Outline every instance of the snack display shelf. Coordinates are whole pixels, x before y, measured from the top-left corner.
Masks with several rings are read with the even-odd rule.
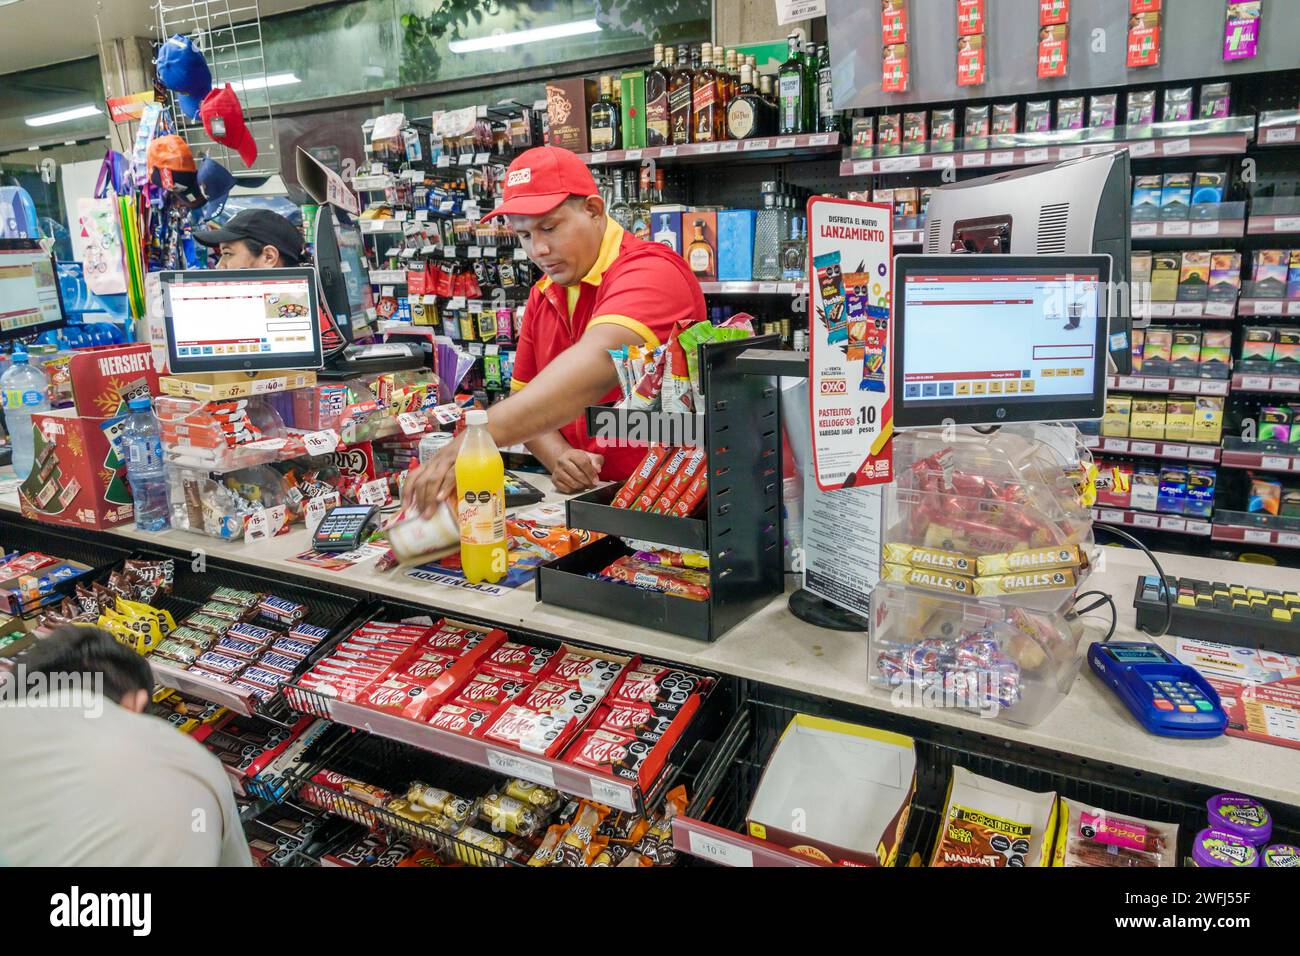
[[[1105,506],[1098,506],[1093,509],[1093,520],[1099,523],[1164,531],[1203,537],[1211,536],[1212,526],[1208,519],[1167,514],[1162,514]]]
[[[1156,238],[1239,238],[1246,233],[1246,219],[1227,219],[1144,221],[1131,222],[1130,233],[1133,240]]]
[[[796,294],[805,284],[800,281],[751,281],[726,280],[722,281],[707,281],[698,283],[705,294],[746,294],[769,295],[775,294],[788,295]]]
[[[1292,300],[1256,298],[1243,298],[1238,301],[1238,315],[1245,316],[1300,316],[1300,299]]]
[[[1201,443],[1135,439],[1093,435],[1083,435],[1084,446],[1092,450],[1109,453],[1201,462],[1218,462],[1222,451],[1220,446]]]
[[[688,668],[734,676],[752,684],[844,707],[843,718],[874,726],[901,713],[911,715],[914,737],[956,732],[973,741],[991,741],[1004,750],[1118,768],[1137,782],[1162,778],[1193,782],[1218,789],[1248,791],[1260,798],[1300,807],[1300,761],[1278,761],[1279,750],[1267,744],[1230,737],[1203,744],[1151,736],[1132,719],[1121,702],[1084,667],[1064,701],[1038,725],[1029,727],[985,720],[972,713],[950,708],[900,708],[887,692],[868,687],[869,651],[862,634],[827,631],[802,622],[789,612],[786,593],[762,600],[759,609],[711,644],[666,633],[637,622],[614,622],[602,606],[585,613],[538,602],[527,587],[501,593],[461,588],[431,587],[398,571],[378,572],[366,563],[340,573],[311,568],[290,559],[310,548],[308,532],[297,526],[284,535],[259,542],[223,542],[184,531],[142,532],[127,524],[102,532],[50,527],[19,517],[16,492],[0,493],[0,543],[15,540],[15,534],[59,535],[98,545],[140,547],[191,560],[196,552],[204,553],[209,572],[218,567],[246,569],[266,586],[279,579],[306,583],[327,594],[402,601],[437,613],[499,627],[520,635],[550,636],[674,662]],[[1111,594],[1127,594],[1138,575],[1152,573],[1149,561],[1138,551],[1108,548],[1105,567],[1094,569],[1089,585]],[[1185,554],[1160,553],[1166,574],[1215,581],[1238,581],[1244,576],[1241,564]],[[1251,565],[1250,581],[1260,587],[1285,588],[1294,584],[1292,569]],[[1134,627],[1134,610],[1120,604],[1115,640],[1150,640]],[[1090,628],[1099,639],[1110,621],[1090,614]],[[546,478],[529,478],[549,493]],[[55,549],[56,539],[47,536],[46,548]],[[1172,650],[1172,637],[1157,642]]]
[[[1247,234],[1254,235],[1291,234],[1300,233],[1300,215],[1278,215],[1252,214],[1248,220]]]
[[[1135,303],[1134,310],[1134,318],[1169,319],[1219,320],[1233,318],[1237,311],[1237,303],[1235,299],[1231,301],[1179,302],[1151,301],[1143,303]]]
[[[1300,451],[1293,446],[1270,442],[1247,442],[1235,436],[1228,436],[1223,439],[1222,461],[1223,467],[1281,472],[1289,472],[1300,471]]]
[[[582,153],[577,155],[588,165],[608,165],[637,162],[652,159],[660,163],[671,160],[680,161],[726,161],[749,160],[770,161],[778,159],[804,158],[815,159],[837,151],[841,144],[840,134],[832,132],[765,137],[705,143],[682,144],[674,146]]]
[[[1127,148],[1133,159],[1182,156],[1218,156],[1245,153],[1252,135],[1247,131],[1235,132],[1199,134],[1119,141],[1106,141],[1009,147],[847,160],[841,163],[840,175],[844,177],[950,169],[988,169],[1049,163],[1116,151]]]
[[[611,503],[618,490],[618,485],[610,485],[570,498],[566,504],[566,522],[569,527],[580,528],[661,544],[698,550],[706,550],[708,546],[708,529],[706,521],[698,518],[673,516],[615,507]]]
[[[1216,510],[1212,540],[1289,548],[1300,548],[1300,519],[1275,516],[1269,514]]]
[[[1200,395],[1225,396],[1230,392],[1230,382],[1226,379],[1208,379],[1165,376],[1126,376],[1110,375],[1108,379],[1108,389],[1115,390]]]
[[[1296,375],[1277,375],[1244,373],[1238,372],[1233,374],[1232,387],[1233,392],[1270,392],[1292,394],[1300,394],[1300,369]]]

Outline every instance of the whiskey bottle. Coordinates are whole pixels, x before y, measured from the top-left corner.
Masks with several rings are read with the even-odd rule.
[[[655,60],[651,70],[646,74],[646,98],[645,102],[646,136],[646,146],[657,147],[670,144],[669,107],[669,94],[674,50],[670,47],[665,51],[663,44],[656,44],[654,48]]]
[[[842,125],[839,115],[834,109],[832,95],[832,73],[828,45],[821,45],[818,51],[818,102],[819,106],[818,129],[822,132],[842,132]]]
[[[770,108],[771,113],[774,118],[779,117],[780,108],[774,91],[772,79],[770,75],[764,74],[758,77],[759,81],[758,87],[760,95]]]
[[[799,38],[797,32],[788,35],[788,58],[779,68],[777,76],[777,93],[780,105],[779,134],[791,134],[801,132],[804,110],[802,99],[805,84],[799,46]]]
[[[590,143],[592,151],[602,151],[618,149],[621,141],[620,130],[621,117],[618,106],[612,95],[612,80],[608,75],[599,77],[599,98],[590,107]]]
[[[693,134],[692,113],[693,74],[689,66],[686,46],[679,46],[677,53],[677,69],[671,74],[669,99],[670,105],[670,122],[671,142],[675,145],[691,143]]]
[[[713,249],[705,239],[703,233],[704,221],[697,218],[694,222],[694,237],[688,247],[687,254],[687,259],[690,269],[697,277],[706,278],[711,278],[716,274]]]
[[[817,130],[818,116],[818,70],[815,46],[811,41],[805,41],[802,46],[802,64],[804,82],[802,99],[803,115],[801,132],[813,132]]]
[[[727,107],[727,129],[731,138],[738,139],[769,135],[769,106],[754,89],[750,67],[746,64],[740,68],[740,85],[738,94]]]
[[[696,73],[693,91],[693,116],[694,142],[701,143],[715,141],[718,126],[719,96],[719,73],[714,69],[712,45],[704,42],[701,52],[701,70]]]

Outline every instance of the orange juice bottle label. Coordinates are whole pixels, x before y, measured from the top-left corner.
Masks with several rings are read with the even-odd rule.
[[[477,491],[470,490],[463,493],[458,502],[458,515],[461,543],[469,545],[491,545],[502,543],[505,538],[503,496],[487,490]]]

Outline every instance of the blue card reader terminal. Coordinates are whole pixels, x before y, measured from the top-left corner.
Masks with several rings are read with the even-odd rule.
[[[1222,708],[1218,694],[1194,668],[1178,661],[1156,644],[1139,642],[1096,642],[1089,647],[1088,658],[1091,668],[1124,703],[1136,719],[1151,733],[1164,736],[1188,738],[1207,738],[1221,735],[1226,731],[1227,717]]]

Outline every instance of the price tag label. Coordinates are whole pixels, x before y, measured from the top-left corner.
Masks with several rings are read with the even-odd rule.
[[[1015,164],[1015,151],[1000,151],[998,152],[992,152],[990,160],[991,164],[995,166],[1007,166]]]
[[[721,144],[719,152],[722,153],[733,153],[738,151],[740,143],[736,141],[732,140]]]
[[[1120,511],[1111,509],[1100,509],[1098,520],[1104,523],[1119,524],[1124,524],[1124,513]]]
[[[816,134],[810,136],[808,140],[808,145],[811,147],[825,146],[830,144],[830,134]]]
[[[1275,376],[1272,380],[1272,388],[1274,391],[1287,392],[1300,392],[1300,379],[1292,378],[1284,378]]]
[[[390,285],[381,287],[381,297],[391,297],[395,296],[395,287]]]
[[[1149,442],[1135,442],[1130,443],[1131,453],[1137,455],[1147,455],[1154,456],[1156,453],[1156,444]]]
[[[1205,303],[1204,311],[1207,316],[1226,317],[1231,317],[1234,313],[1234,303],[1230,302],[1223,302],[1213,301]]]
[[[1169,378],[1146,378],[1144,381],[1144,390],[1155,392],[1169,392],[1171,389],[1171,383]]]
[[[796,143],[796,137],[780,137],[776,139],[774,148],[779,149],[786,149],[793,148]]]
[[[1162,224],[1162,230],[1164,235],[1169,236],[1185,236],[1190,234],[1191,229],[1191,225],[1189,221],[1169,221]]]
[[[1283,311],[1283,304],[1281,300],[1254,300],[1254,305],[1253,310],[1255,315],[1281,315]]]
[[[1220,223],[1216,220],[1210,221],[1199,221],[1192,224],[1191,235],[1202,236],[1217,236],[1220,231]]]
[[[1286,547],[1300,547],[1300,534],[1280,532],[1277,535],[1277,544]]]
[[[1118,387],[1122,389],[1137,389],[1139,390],[1144,388],[1144,382],[1141,377],[1131,376],[1119,376]]]
[[[1261,456],[1261,468],[1273,471],[1287,471],[1291,470],[1291,459],[1286,457],[1272,456]]]
[[[1060,146],[1058,153],[1061,161],[1080,158],[1083,156],[1083,148],[1080,146]]]
[[[672,158],[677,156],[678,152],[678,146],[669,146],[661,148],[659,156],[662,158]]]
[[[987,155],[982,152],[974,152],[965,154],[961,158],[961,165],[964,167],[981,167],[987,165]]]
[[[453,310],[463,310],[467,308],[467,302],[466,298],[462,296],[449,298],[447,308]]]
[[[520,248],[516,248],[513,253],[513,259],[516,261],[527,261],[527,255],[524,249]]]
[[[1218,449],[1213,446],[1195,446],[1189,446],[1187,457],[1191,460],[1200,461],[1216,461]]]
[[[704,859],[735,867],[753,867],[753,852],[746,847],[716,839],[712,836],[692,831],[689,835],[689,850],[692,855]]]
[[[1251,376],[1247,375],[1242,377],[1242,387],[1244,390],[1257,391],[1266,391],[1270,389],[1271,378],[1264,376]]]
[[[1165,517],[1160,519],[1160,528],[1163,530],[1182,532],[1186,532],[1186,523],[1185,519],[1179,518]]]
[[[1265,531],[1250,529],[1244,532],[1243,539],[1248,542],[1262,544],[1271,544],[1273,539],[1273,533],[1269,531]]]
[[[482,257],[482,248],[476,245],[468,246],[467,253],[469,258],[473,259]]]
[[[442,255],[446,258],[452,258],[456,256],[456,247],[453,245],[444,245],[442,248]]]
[[[490,154],[486,152],[480,152],[474,155],[474,165],[480,165],[488,163],[490,160]]]
[[[738,282],[726,282],[720,283],[720,293],[737,294],[746,292],[750,290],[751,284],[737,281]]]
[[[1207,536],[1211,534],[1211,525],[1206,522],[1190,520],[1186,522],[1186,531],[1191,534]]]
[[[745,141],[743,147],[743,151],[756,151],[765,150],[771,148],[771,140],[767,138],[760,138],[756,139],[750,139]],[[867,165],[872,165],[868,161]]]
[[[954,156],[950,155],[936,155],[931,158],[931,168],[936,169],[946,169],[955,168],[956,164],[956,160]]]
[[[1224,396],[1228,395],[1229,383],[1227,380],[1217,380],[1213,381],[1201,381],[1201,394],[1209,395]]]
[[[395,221],[400,223],[406,221],[408,217],[408,210],[396,210],[394,217]]]
[[[549,787],[554,787],[554,773],[551,767],[523,757],[519,755],[488,748],[486,755],[489,768],[501,773],[516,777]]]
[[[440,168],[448,168],[451,164],[451,159],[450,155],[445,153],[440,155],[437,162],[437,166]]]
[[[414,218],[416,222],[427,222],[429,211],[426,207],[421,209],[416,210],[414,214]]]
[[[1290,316],[1300,315],[1300,301],[1290,301],[1287,306],[1287,314]]]
[[[1131,236],[1134,238],[1145,238],[1157,236],[1158,231],[1158,224],[1154,222],[1134,222],[1131,227]]]
[[[592,799],[599,803],[614,807],[629,812],[635,812],[636,804],[630,786],[620,785],[611,781],[606,781],[593,777],[590,781],[590,788]]]
[[[629,162],[634,161],[639,161],[642,157],[642,149],[634,149],[632,150],[627,150],[624,155],[624,159]]]
[[[1300,231],[1300,217],[1275,217],[1273,225],[1273,232],[1293,232]]]
[[[760,294],[777,294],[778,290],[778,284],[775,282],[760,282],[759,285],[758,290]]]
[[[1179,444],[1165,444],[1162,451],[1163,457],[1185,459],[1189,457],[1189,450],[1188,446]]]
[[[425,294],[422,298],[422,303],[426,305],[437,305],[437,298],[436,294]]]
[[[337,506],[340,499],[337,490],[311,498],[306,502],[304,515],[308,536],[312,536],[329,508]]]
[[[258,381],[253,383],[250,390],[254,394],[264,394],[277,392],[285,390],[288,381],[282,377],[277,377]]]
[[[426,421],[421,415],[411,412],[408,412],[397,415],[397,421],[402,433],[409,436],[425,432],[427,424]]]
[[[1150,302],[1148,305],[1148,310],[1152,318],[1165,318],[1172,317],[1174,313],[1174,303],[1170,302]]]
[[[872,174],[875,165],[873,161],[868,160],[866,161],[857,161],[853,163],[853,175],[858,176]],[[745,150],[759,147],[754,147],[750,141],[745,144]]]
[[[308,455],[314,456],[331,453],[336,449],[340,441],[340,435],[332,428],[308,433],[303,436],[303,441]]]
[[[435,406],[431,409],[431,413],[437,422],[444,425],[451,424],[459,420],[462,416],[462,409],[457,405],[452,403]]]
[[[1184,392],[1189,392],[1195,394],[1200,393],[1201,381],[1198,379],[1175,379],[1173,387],[1173,391]]]
[[[1184,138],[1182,139],[1173,139],[1164,141],[1161,145],[1163,155],[1167,156],[1176,155],[1180,155],[1189,153],[1191,148],[1189,139]]]
[[[1159,528],[1160,521],[1158,516],[1139,513],[1134,513],[1132,517],[1132,522],[1135,526],[1150,528]]]
[[[1050,151],[1046,148],[1026,149],[1024,156],[1026,163],[1040,163],[1049,161]]]
[[[463,167],[472,165],[473,161],[473,154],[463,154],[458,157],[458,164]]]
[[[1115,438],[1105,438],[1103,445],[1105,451],[1119,453],[1127,453],[1129,445],[1127,440]]]
[[[1102,439],[1097,435],[1080,434],[1085,447],[1091,449],[1095,449],[1101,446]]]
[[[426,244],[419,249],[419,255],[430,256],[437,254],[439,250],[438,247],[431,244]]]
[[[1269,144],[1295,142],[1297,137],[1297,127],[1277,127],[1264,130],[1264,143]]]
[[[287,519],[287,512],[284,505],[278,505],[273,507],[258,509],[251,514],[246,525],[245,536],[246,541],[256,541],[275,536],[285,524]]]
[[[388,501],[388,487],[387,480],[383,478],[378,478],[362,485],[358,494],[359,503],[367,505],[382,506]]]
[[[701,144],[698,152],[701,154],[717,154],[719,147],[719,143],[713,142]]]
[[[1155,151],[1155,144],[1150,141],[1138,141],[1129,144],[1130,157],[1136,158],[1154,155]]]

